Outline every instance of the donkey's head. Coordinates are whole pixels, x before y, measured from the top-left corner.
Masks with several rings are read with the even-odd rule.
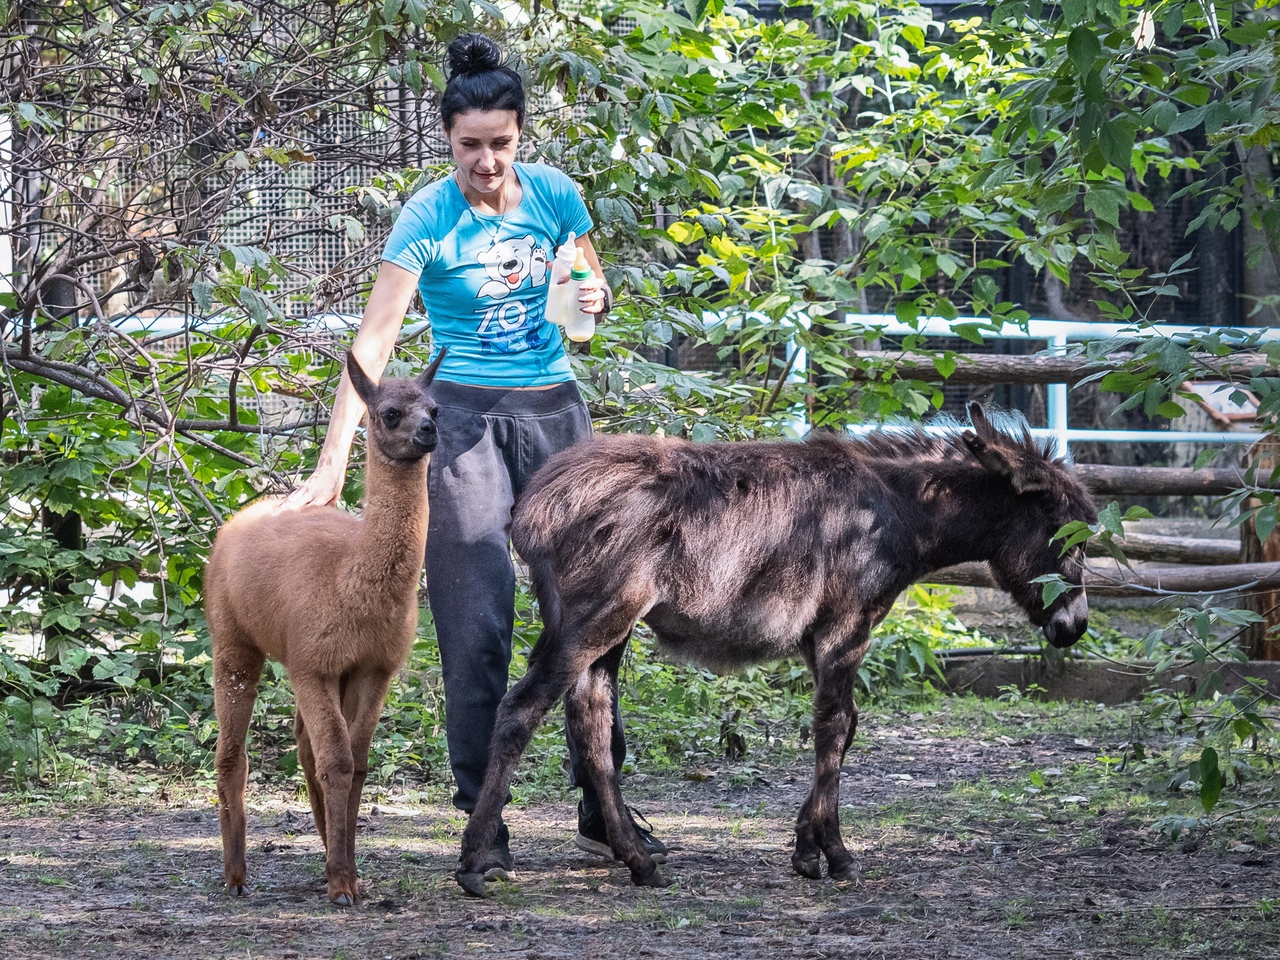
[[[973,430],[962,433],[963,442],[995,482],[1008,484],[1008,521],[1002,524],[1001,542],[989,564],[998,583],[1008,591],[1055,647],[1066,647],[1078,641],[1088,627],[1088,606],[1083,580],[1083,548],[1073,548],[1064,555],[1052,536],[1064,525],[1074,520],[1096,523],[1097,511],[1089,494],[1072,473],[1033,441],[1028,432],[1016,438],[994,428],[977,402],[968,406]],[[1057,574],[1071,587],[1045,607],[1041,585],[1033,582],[1036,577]]]
[[[436,358],[424,372],[416,377],[388,378],[377,384],[372,383],[349,350],[347,354],[347,373],[356,393],[367,406],[371,446],[389,460],[400,462],[415,462],[429,454],[437,444],[437,407],[428,390],[446,353],[443,347]]]

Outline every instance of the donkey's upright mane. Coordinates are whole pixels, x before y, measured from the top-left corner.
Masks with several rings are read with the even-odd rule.
[[[806,437],[806,442],[827,442],[852,445],[869,457],[888,459],[908,458],[929,460],[954,459],[972,462],[973,453],[964,436],[970,426],[943,414],[932,419],[930,431],[913,422],[890,424],[888,428],[857,435],[825,431],[813,431]],[[1054,455],[1051,440],[1039,441],[1031,434],[1029,426],[1021,415],[1000,412],[989,416],[989,422],[1004,445],[1017,449],[1026,456],[1040,458],[1051,464],[1066,467],[1066,460]],[[937,427],[943,427],[946,432],[938,432]]]

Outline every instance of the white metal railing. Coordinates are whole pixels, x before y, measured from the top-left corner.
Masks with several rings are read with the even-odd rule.
[[[1053,439],[1060,455],[1069,456],[1069,441],[1116,443],[1176,443],[1187,442],[1213,444],[1254,443],[1265,435],[1257,431],[1151,431],[1071,428],[1068,417],[1068,385],[1064,383],[1048,384],[1046,400],[1048,427],[1030,429],[1034,436]],[[1006,323],[1000,332],[981,331],[984,339],[1044,340],[1052,353],[1065,353],[1069,343],[1117,338],[1137,340],[1158,337],[1184,341],[1203,334],[1207,328],[1187,325],[1158,324],[1139,328],[1131,324],[1103,323],[1033,319],[1024,326]],[[990,324],[982,318],[964,317],[949,321],[939,317],[924,318],[915,326],[903,323],[893,315],[848,313],[844,315],[845,322],[877,329],[884,336],[906,336],[922,334],[933,337],[957,337],[953,326],[964,324]],[[1216,332],[1225,339],[1243,342],[1250,337],[1269,342],[1280,341],[1280,329],[1223,329]],[[869,432],[875,427],[855,427],[856,432]],[[807,358],[799,357],[797,367]]]
[[[1259,431],[1153,431],[1074,428],[1069,425],[1068,383],[1047,384],[1046,398],[1047,426],[1030,428],[1034,436],[1053,439],[1060,455],[1070,456],[1068,442],[1248,444],[1265,436]],[[1203,334],[1207,328],[1200,326],[1161,324],[1139,327],[1129,324],[1032,319],[1024,326],[1006,323],[998,333],[982,328],[983,339],[1045,340],[1051,353],[1065,353],[1069,343],[1117,338],[1139,340],[1156,336],[1185,341]],[[962,316],[950,321],[940,317],[922,318],[915,326],[901,322],[893,314],[846,313],[843,321],[878,331],[881,336],[898,337],[921,335],[929,337],[959,337],[953,327],[965,324],[989,325],[989,319]],[[153,318],[129,318],[115,325],[123,331],[163,336],[181,333],[191,325],[191,319],[173,315]],[[1215,332],[1226,341],[1244,342],[1250,338],[1265,342],[1280,342],[1280,330],[1271,328],[1220,329]],[[311,323],[334,332],[353,331],[361,322],[358,316],[327,312],[310,318]],[[790,379],[799,380],[807,375],[807,350],[789,341],[787,355],[797,354],[791,366]],[[415,316],[408,318],[401,335],[413,336],[427,324],[424,317]],[[850,427],[851,432],[862,433],[893,428],[869,424]],[[810,428],[801,413],[790,425],[800,435]],[[724,313],[707,314],[706,324],[727,322]],[[808,327],[810,320],[804,314],[797,314],[796,323]],[[944,432],[950,428],[924,426],[927,432]]]

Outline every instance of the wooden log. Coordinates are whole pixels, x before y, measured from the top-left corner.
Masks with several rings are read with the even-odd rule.
[[[1207,566],[1185,566],[1153,569],[1125,570],[1115,574],[1086,571],[1084,583],[1091,594],[1113,597],[1129,597],[1179,594],[1223,593],[1280,586],[1280,562]],[[945,568],[928,575],[922,582],[975,587],[998,587],[986,563],[971,563]]]
[[[1092,464],[1077,464],[1074,469],[1084,485],[1095,495],[1153,496],[1158,495],[1195,495],[1218,496],[1231,493],[1246,486],[1244,470],[1230,468],[1209,468],[1197,470],[1190,468],[1115,466]],[[1265,473],[1256,479],[1264,482],[1270,479]]]
[[[1115,542],[1130,560],[1209,565],[1237,564],[1243,561],[1239,539],[1216,539],[1175,537],[1129,533],[1122,537],[1115,538]],[[1088,551],[1089,556],[1109,556],[1106,551],[1090,543]]]
[[[1127,352],[1116,353],[1092,361],[1085,358],[1047,354],[1012,355],[972,354],[953,354],[956,364],[955,369],[945,378],[939,373],[932,358],[892,351],[856,351],[853,358],[875,361],[878,368],[889,364],[898,378],[936,382],[984,384],[1005,383],[1034,384],[1063,383],[1074,384],[1096,374],[1109,371],[1132,359],[1134,354]],[[1191,375],[1198,378],[1239,382],[1260,375],[1275,375],[1276,371],[1264,354],[1240,353],[1225,357],[1198,353],[1192,355],[1193,365]],[[848,374],[852,380],[871,380],[869,372],[855,367]]]
[[[1250,659],[1280,661],[1280,588],[1267,588],[1252,592],[1245,599],[1245,607],[1262,617],[1262,621],[1247,626],[1241,641]],[[1263,543],[1259,541],[1254,519],[1247,516],[1240,526],[1242,560],[1246,562],[1272,562],[1280,560],[1280,530],[1273,530]],[[1250,450],[1249,459],[1257,464],[1260,471],[1273,471],[1280,462],[1280,440],[1273,436],[1262,440]],[[1250,497],[1240,508],[1245,513],[1257,507],[1260,502]]]

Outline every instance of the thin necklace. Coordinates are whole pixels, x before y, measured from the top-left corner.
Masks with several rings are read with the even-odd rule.
[[[496,245],[497,237],[503,226],[505,219],[506,199],[506,179],[504,179],[500,192],[500,206],[497,223],[491,231],[486,222],[476,214],[474,206],[466,198],[464,191],[463,195],[473,219],[490,238],[490,247]]]

